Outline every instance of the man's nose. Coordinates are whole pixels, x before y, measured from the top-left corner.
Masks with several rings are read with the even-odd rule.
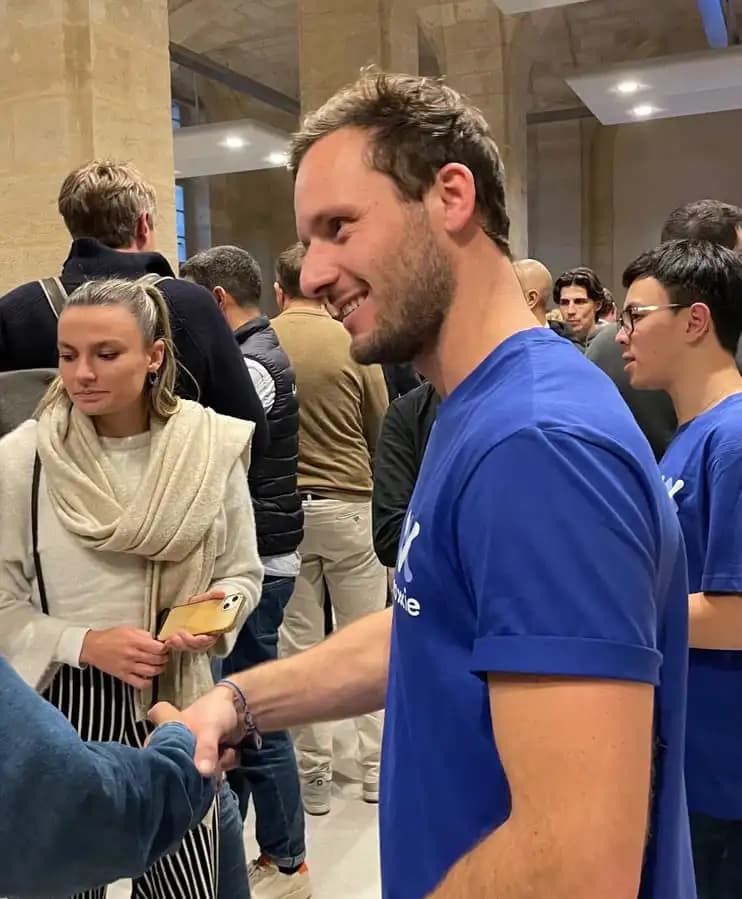
[[[302,292],[305,297],[318,299],[332,294],[332,288],[338,277],[338,269],[327,249],[310,245],[306,252],[302,265],[300,283]]]

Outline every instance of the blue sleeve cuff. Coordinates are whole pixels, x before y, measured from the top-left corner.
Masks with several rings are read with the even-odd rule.
[[[192,731],[180,722],[173,721],[164,724],[157,727],[151,736],[149,745],[156,747],[164,745],[180,749],[193,757],[196,745],[196,738]]]
[[[485,636],[475,641],[472,656],[471,671],[481,676],[493,673],[504,673],[552,676],[567,676],[634,681],[658,685],[662,656],[655,648],[612,642],[598,639],[542,636]]]
[[[742,576],[703,576],[701,587],[701,592],[706,593],[715,593],[742,594]]]

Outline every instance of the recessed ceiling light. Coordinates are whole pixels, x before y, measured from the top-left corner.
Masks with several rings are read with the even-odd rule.
[[[273,151],[266,157],[266,161],[272,165],[279,166],[288,165],[289,160],[288,153],[284,151]]]
[[[221,142],[221,146],[231,150],[236,150],[244,148],[246,144],[245,139],[237,135],[229,135]]]
[[[629,95],[636,93],[643,87],[635,80],[628,79],[617,84],[616,89],[620,94]]]
[[[633,108],[631,112],[637,118],[646,118],[651,116],[657,111],[656,107],[649,104],[642,104]]]

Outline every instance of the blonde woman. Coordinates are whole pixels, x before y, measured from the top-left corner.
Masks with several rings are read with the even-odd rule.
[[[70,298],[59,320],[60,376],[43,401],[35,418],[0,440],[0,650],[23,676],[69,719],[82,738],[142,745],[151,729],[144,717],[155,695],[181,705],[191,701],[211,686],[210,655],[226,656],[231,649],[235,634],[216,639],[179,633],[163,644],[155,638],[160,613],[174,605],[206,597],[238,594],[244,597],[243,620],[257,604],[263,579],[245,473],[254,424],[218,414],[174,395],[176,368],[167,305],[158,290],[145,282],[109,281],[84,283]],[[134,881],[133,896],[142,899],[213,899],[216,893],[216,831],[214,810],[177,850]],[[83,896],[103,899],[104,887]],[[85,798],[80,796],[80,815],[85,815]]]

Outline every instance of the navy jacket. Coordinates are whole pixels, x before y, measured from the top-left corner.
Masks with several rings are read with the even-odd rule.
[[[267,447],[268,431],[264,412],[233,336],[209,291],[188,281],[176,279],[168,261],[160,253],[133,253],[114,250],[91,238],[74,240],[61,274],[62,283],[69,294],[84,281],[114,277],[135,279],[150,273],[169,278],[158,286],[168,302],[177,357],[182,367],[179,374],[178,393],[184,398],[198,401],[219,413],[255,422],[256,428],[253,443],[253,457],[261,456]],[[0,371],[7,371],[58,367],[56,321],[38,282],[31,282],[15,289],[0,299]]]
[[[34,691],[0,657],[0,843],[3,852],[0,867],[0,895],[31,899],[72,895],[82,890],[142,874],[161,856],[176,848],[186,833],[202,820],[215,798],[214,782],[201,777],[192,761],[195,745],[193,734],[180,724],[169,724],[157,729],[147,749],[140,750],[113,743],[83,743],[64,716]]]

